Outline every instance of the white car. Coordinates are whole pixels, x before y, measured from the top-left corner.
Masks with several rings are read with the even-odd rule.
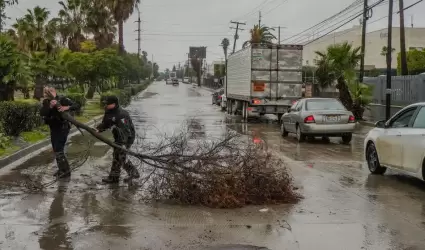
[[[386,122],[381,120],[375,124],[375,128],[370,131],[367,135],[364,142],[364,155],[370,172],[374,174],[384,174],[387,168],[391,168],[419,178],[425,181],[425,103],[418,103],[407,106],[398,112]]]

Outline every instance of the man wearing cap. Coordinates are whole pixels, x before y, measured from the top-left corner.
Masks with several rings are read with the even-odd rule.
[[[128,150],[135,141],[135,129],[129,114],[126,110],[122,109],[119,105],[119,99],[115,96],[108,96],[103,102],[105,106],[105,112],[101,125],[100,123],[97,127],[98,132],[102,132],[108,129],[112,128],[112,132],[114,137],[115,143],[121,146],[125,146]],[[123,181],[128,181],[131,179],[140,177],[138,171],[132,163],[126,159],[127,155],[125,151],[114,147],[113,154],[113,161],[110,173],[107,177],[102,179],[102,182],[107,183],[118,183],[122,166],[129,176]]]
[[[78,104],[63,96],[58,96],[55,89],[52,87],[44,87],[44,97],[40,111],[40,114],[43,118],[45,122],[50,128],[50,134],[52,147],[55,154],[58,170],[53,176],[60,178],[65,178],[70,177],[71,173],[69,163],[67,159],[64,151],[68,136],[70,131],[71,125],[68,121],[62,119],[60,112],[75,111],[79,109],[79,105]]]

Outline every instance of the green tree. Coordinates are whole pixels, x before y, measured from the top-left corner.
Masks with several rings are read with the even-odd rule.
[[[39,6],[35,6],[33,10],[27,10],[27,14],[24,17],[17,19],[16,23],[13,25],[19,38],[18,43],[19,48],[23,50],[28,52],[37,51],[44,51],[50,54],[55,52],[57,45],[56,37],[57,31],[57,23],[58,19],[49,19],[50,12],[45,8]]]
[[[68,48],[72,51],[79,51],[79,44],[85,40],[83,33],[85,28],[86,19],[86,10],[85,1],[79,0],[68,0],[64,1],[59,1],[59,5],[62,7],[58,14],[60,21],[59,29],[61,34],[62,39],[62,43],[67,42]]]
[[[419,50],[413,49],[406,52],[407,61],[408,71],[410,75],[414,75],[419,74],[425,72],[425,50]],[[397,58],[397,72],[401,72],[400,52]]]
[[[5,24],[5,21],[8,17],[5,12],[7,6],[11,6],[15,4],[18,4],[18,1],[16,0],[0,0],[0,31],[3,31],[3,28]]]
[[[356,80],[356,68],[359,64],[361,56],[360,53],[360,47],[354,47],[346,41],[345,43],[337,44],[329,46],[326,51],[322,52],[317,51],[318,60],[316,62],[317,67],[318,67],[316,76],[319,83],[323,86],[328,86],[336,80],[337,82],[336,87],[339,91],[340,99],[344,106],[355,113],[357,106],[353,107],[353,99],[349,90],[349,84],[353,84]]]
[[[9,37],[4,35],[0,35],[0,101],[7,101],[14,100],[14,92],[17,87],[17,84],[20,82],[22,88],[26,88],[32,82],[32,78],[28,69],[27,62],[23,56],[18,50],[16,44]]]

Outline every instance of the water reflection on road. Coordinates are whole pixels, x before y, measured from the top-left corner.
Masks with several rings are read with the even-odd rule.
[[[26,181],[44,172],[39,182],[51,182],[54,165],[51,152],[45,152],[33,158],[17,168],[0,176],[0,219],[3,226],[0,232],[0,249],[94,249],[237,249],[312,249],[343,250],[374,249],[423,249],[425,226],[425,186],[421,181],[390,171],[386,176],[371,176],[362,164],[362,141],[367,129],[357,130],[351,145],[341,145],[337,139],[327,143],[317,140],[300,144],[292,136],[282,139],[277,124],[264,120],[245,124],[236,117],[227,116],[216,106],[211,105],[210,91],[186,85],[173,86],[160,82],[156,82],[134,99],[129,109],[139,133],[146,140],[156,140],[158,136],[184,130],[195,140],[208,140],[222,135],[225,130],[232,130],[250,136],[250,140],[260,143],[285,159],[292,172],[297,188],[304,198],[300,203],[278,206],[261,206],[230,210],[222,210],[161,204],[145,204],[141,199],[140,193],[126,186],[104,186],[99,184],[102,176],[108,172],[111,160],[111,149],[101,143],[88,144],[89,136],[78,135],[72,138],[69,150],[70,160],[76,165],[83,153],[89,153],[90,159],[75,171],[69,183],[56,183],[42,192],[29,193],[23,185]]]

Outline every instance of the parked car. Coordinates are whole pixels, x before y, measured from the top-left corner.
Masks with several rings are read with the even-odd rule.
[[[333,98],[307,98],[298,100],[290,109],[289,112],[282,115],[281,120],[281,130],[282,136],[286,136],[290,133],[295,133],[299,143],[305,140],[307,136],[313,137],[317,137],[319,136],[327,140],[331,137],[341,137],[343,142],[347,144],[351,141],[353,132],[355,128],[355,118],[352,113],[345,108],[341,102]]]
[[[212,102],[213,106],[214,104],[216,105],[220,105],[222,96],[224,93],[224,89],[222,88],[223,89],[216,90],[216,91],[212,93]]]
[[[179,85],[179,80],[177,79],[173,79],[172,81],[172,85]]]
[[[221,110],[224,111],[227,109],[227,99],[225,94],[222,94],[221,97],[221,103],[220,101]]]
[[[378,121],[373,129],[369,131],[364,142],[364,155],[369,169],[372,174],[384,174],[388,168],[397,169],[409,175],[425,180],[425,103],[417,103],[408,106],[399,111],[387,121]]]
[[[172,80],[170,79],[166,79],[166,84],[172,84]]]

